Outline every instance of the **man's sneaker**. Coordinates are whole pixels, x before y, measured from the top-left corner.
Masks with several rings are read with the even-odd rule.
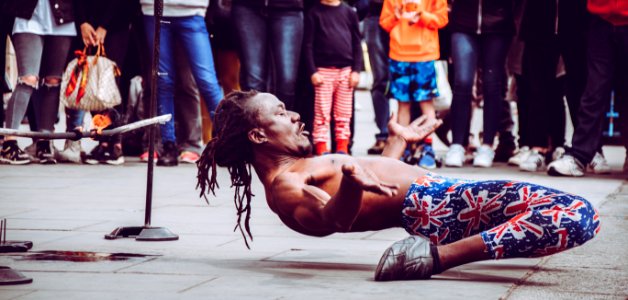
[[[494,159],[495,153],[491,146],[486,145],[482,145],[477,149],[476,154],[473,161],[473,166],[476,167],[480,167],[487,168],[491,167]]]
[[[105,157],[105,163],[111,165],[120,165],[124,163],[125,161],[123,154],[122,148],[122,144],[119,144],[115,143],[117,144],[112,144],[108,152],[109,155]]]
[[[383,151],[386,144],[386,141],[384,140],[378,139],[372,147],[367,150],[367,153],[370,155],[378,155],[382,154]]]
[[[7,164],[18,165],[22,165],[31,163],[31,159],[29,155],[19,148],[16,140],[7,140],[3,142],[2,149],[0,152],[0,162]]]
[[[183,163],[188,163],[193,164],[201,157],[196,152],[190,151],[183,151],[179,156],[179,161]]]
[[[57,162],[55,158],[53,146],[51,141],[49,140],[41,140],[37,142],[36,151],[36,156],[39,161],[40,164],[56,164]]]
[[[520,163],[518,168],[522,171],[534,172],[543,170],[545,166],[545,155],[540,153],[536,150],[532,150],[526,160]]]
[[[576,159],[572,155],[565,154],[559,159],[554,161],[548,165],[548,174],[554,176],[567,176],[580,177],[584,175],[584,166]]]
[[[435,169],[437,166],[435,153],[431,144],[424,144],[422,148],[420,157],[418,163],[419,166],[426,169]]]
[[[177,166],[178,164],[178,150],[174,142],[165,142],[163,145],[163,150],[157,162],[158,167],[159,166]]]
[[[446,153],[445,160],[445,165],[448,167],[462,167],[465,159],[465,150],[463,146],[459,144],[452,144],[449,148],[448,152]]]
[[[64,150],[56,152],[56,157],[59,162],[81,163],[81,152],[82,154],[81,142],[79,141],[65,140]]]
[[[32,143],[28,146],[24,148],[24,152],[28,155],[32,157],[36,157],[36,146],[37,144],[35,140],[33,143]]]
[[[552,161],[554,161],[562,157],[565,153],[566,152],[564,147],[559,147],[561,146],[557,147],[556,147],[552,153]]]
[[[522,162],[526,160],[531,153],[531,149],[527,146],[523,146],[511,157],[507,160],[509,165],[519,166]]]
[[[148,151],[144,151],[139,157],[140,161],[143,162],[148,162],[149,158],[149,153]],[[158,153],[155,150],[153,157],[155,162],[158,158]]]
[[[374,281],[404,280],[425,279],[429,279],[434,272],[434,259],[432,254],[429,240],[423,237],[417,236],[411,236],[395,243],[386,249],[380,260],[375,272]]]
[[[94,165],[98,164],[102,162],[104,163],[109,155],[108,156],[107,145],[103,144],[104,143],[99,143],[97,146],[92,149],[92,151],[83,158],[83,162],[87,164]]]
[[[495,156],[494,161],[497,162],[508,162],[509,159],[515,154],[516,146],[514,142],[515,141],[510,138],[502,138],[500,135],[499,143],[495,151]]]
[[[595,174],[606,174],[610,173],[610,167],[607,162],[605,158],[601,153],[597,152],[596,153],[592,160],[589,164],[588,166],[590,171],[594,173]]]

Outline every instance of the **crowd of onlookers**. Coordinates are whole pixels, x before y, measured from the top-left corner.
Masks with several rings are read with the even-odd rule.
[[[598,0],[351,0],[164,0],[160,29],[155,114],[174,114],[174,119],[160,126],[157,165],[169,166],[197,161],[203,144],[211,138],[212,113],[223,96],[236,89],[273,92],[289,110],[297,111],[312,131],[313,154],[352,153],[354,92],[367,63],[372,76],[371,95],[378,130],[369,154],[380,154],[386,143],[391,98],[397,101],[397,118],[402,125],[421,115],[445,121],[434,135],[450,147],[441,160],[434,152],[431,136],[420,144],[409,145],[402,160],[429,169],[439,166],[460,167],[468,163],[478,167],[491,167],[494,161],[507,162],[525,171],[546,171],[552,175],[581,176],[588,170],[599,174],[611,171],[602,152],[603,132],[609,109],[619,111],[619,128],[628,94],[628,1]],[[0,121],[6,128],[17,129],[26,117],[32,131],[53,132],[58,115],[62,75],[75,50],[102,48],[122,71],[116,83],[123,97],[122,105],[90,114],[105,114],[113,120],[109,128],[147,117],[156,19],[153,0],[0,0],[0,50],[12,45],[17,59],[17,82],[2,81],[3,93],[12,92]],[[67,140],[63,149],[55,149],[50,140],[40,139],[23,151],[13,137],[4,136],[0,161],[11,164],[71,162],[122,164],[125,156],[138,155],[143,162],[148,160],[146,132],[140,131],[128,135],[103,137],[89,153],[84,153],[80,141]],[[67,132],[85,128],[85,111],[65,108]],[[482,107],[482,130],[477,140],[469,139],[473,107]],[[567,117],[575,127],[570,147],[565,146]],[[518,118],[518,132],[513,132],[513,115]],[[510,102],[516,101],[517,114],[512,113]],[[450,87],[451,95],[442,86]]]

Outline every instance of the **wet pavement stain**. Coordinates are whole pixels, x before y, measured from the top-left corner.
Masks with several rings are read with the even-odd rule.
[[[82,262],[116,261],[124,261],[133,258],[155,257],[160,255],[153,255],[130,253],[110,253],[96,252],[74,251],[37,251],[26,254],[26,253],[18,260],[59,261]]]

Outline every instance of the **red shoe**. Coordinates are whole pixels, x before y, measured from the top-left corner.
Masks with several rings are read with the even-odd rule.
[[[200,158],[199,154],[196,153],[191,151],[183,151],[179,156],[179,161],[185,163],[189,163],[194,164]]]
[[[144,151],[139,157],[141,162],[148,162],[149,158],[149,154],[148,151]],[[155,162],[158,158],[158,155],[156,151],[154,153],[154,160]]]

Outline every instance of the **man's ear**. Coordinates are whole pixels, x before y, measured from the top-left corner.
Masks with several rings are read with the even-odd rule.
[[[265,134],[262,129],[258,128],[253,128],[255,129],[251,129],[248,133],[248,139],[252,142],[256,144],[261,144],[266,142],[267,138]]]

